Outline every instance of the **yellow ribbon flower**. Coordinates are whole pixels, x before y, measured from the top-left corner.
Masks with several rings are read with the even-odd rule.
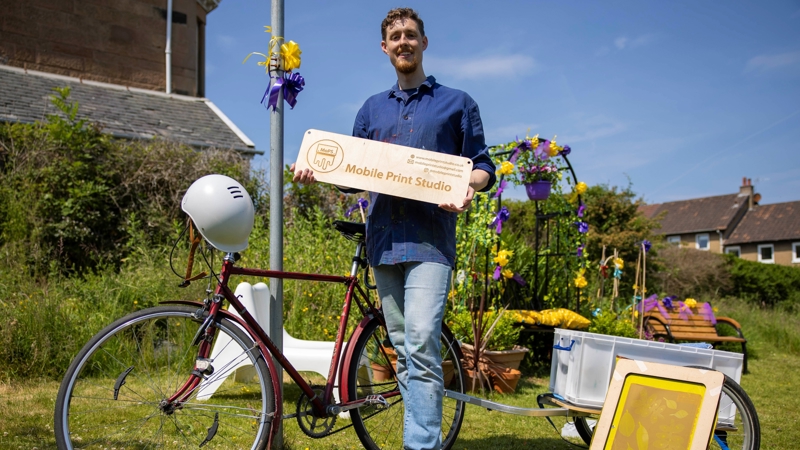
[[[283,61],[283,67],[285,71],[291,71],[294,69],[299,68],[301,64],[301,60],[300,56],[302,52],[300,49],[298,44],[293,41],[289,41],[288,43],[285,43],[280,46],[280,55]]]
[[[620,258],[614,258],[613,262],[616,267],[621,270],[622,269],[624,265],[624,261]]]
[[[538,134],[531,138],[525,138],[530,140],[531,144],[534,149],[538,147],[539,143],[539,136]]]
[[[502,267],[506,265],[511,257],[513,256],[513,251],[505,250],[500,250],[497,255],[493,260],[494,262]]]
[[[588,282],[587,281],[583,275],[580,275],[575,278],[574,283],[577,288],[581,289],[587,286]]]
[[[587,186],[585,182],[578,182],[575,187],[575,191],[577,194],[581,194],[585,193],[588,187]]]
[[[563,150],[563,148],[557,145],[556,140],[556,136],[554,136],[554,138],[550,141],[549,148],[549,156],[552,157],[558,156],[559,152]]]
[[[514,164],[508,161],[504,161],[496,173],[500,175],[509,175],[513,174],[514,170]]]
[[[514,274],[511,270],[507,269],[503,269],[501,273],[504,278],[509,279],[513,278]]]
[[[687,298],[684,302],[686,306],[693,309],[696,308],[697,304],[697,302],[695,299],[691,298]]]

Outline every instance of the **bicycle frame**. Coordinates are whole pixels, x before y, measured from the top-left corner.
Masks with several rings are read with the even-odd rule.
[[[200,363],[209,357],[216,329],[213,325],[215,317],[221,315],[240,324],[253,339],[264,356],[272,377],[276,405],[275,416],[282,419],[282,402],[280,386],[275,366],[276,361],[311,401],[314,415],[320,417],[355,408],[365,403],[366,400],[351,401],[343,397],[341,403],[332,408],[331,400],[336,379],[337,371],[347,350],[342,348],[352,303],[354,299],[365,319],[359,323],[353,335],[369,321],[381,315],[375,313],[377,309],[361,286],[357,275],[363,261],[364,242],[358,242],[349,276],[328,275],[236,267],[234,255],[229,253],[225,256],[210,306],[190,301],[173,301],[165,303],[189,304],[208,308],[208,315],[201,326],[195,339],[195,343],[199,343],[198,362],[190,377],[167,401],[180,404],[186,401],[203,379],[203,368]],[[347,287],[334,346],[334,350],[322,399],[317,395],[311,387],[276,346],[274,342],[234,294],[228,286],[231,277],[238,275],[282,279],[337,283],[342,283]],[[233,306],[240,316],[240,318],[221,308],[223,298]],[[339,385],[343,386],[341,378],[344,371],[342,367],[338,372]]]

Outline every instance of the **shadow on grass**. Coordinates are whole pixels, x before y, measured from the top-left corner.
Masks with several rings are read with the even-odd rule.
[[[497,449],[510,450],[523,449],[527,450],[536,449],[571,449],[588,448],[584,445],[574,445],[557,438],[527,438],[523,436],[507,435],[497,435],[489,437],[458,439],[453,447],[453,450],[493,450]]]

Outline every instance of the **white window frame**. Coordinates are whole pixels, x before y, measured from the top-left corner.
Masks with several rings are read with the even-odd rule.
[[[739,246],[728,246],[730,247],[725,247],[725,254],[731,254],[735,252],[735,253],[737,257],[741,257],[741,247]]]
[[[793,243],[792,244],[792,263],[800,263],[800,242],[795,242]]]
[[[679,247],[681,246],[681,239],[680,235],[676,235],[672,236],[668,236],[666,239],[667,243],[671,245],[675,245]]]
[[[700,250],[707,251],[711,250],[710,249],[710,238],[708,233],[703,233],[699,234],[695,234],[695,240],[696,248]],[[700,241],[704,236],[707,244],[705,248],[700,247]]]
[[[757,257],[759,262],[767,264],[771,264],[775,263],[775,258],[774,245],[772,244],[759,244],[758,247],[758,252]],[[767,260],[763,259],[762,260],[762,255],[761,250],[764,248],[770,248],[771,252],[772,258]]]

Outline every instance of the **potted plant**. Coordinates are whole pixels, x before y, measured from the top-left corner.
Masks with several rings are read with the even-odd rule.
[[[484,311],[479,310],[469,310],[465,309],[452,313],[448,321],[449,326],[461,344],[466,374],[466,386],[474,391],[489,387],[501,393],[513,392],[521,375],[518,369],[521,361],[528,349],[517,345],[520,331],[511,315],[505,313],[505,308],[498,311],[491,309]]]
[[[549,197],[552,183],[561,179],[561,170],[554,159],[559,156],[566,155],[571,151],[569,146],[559,147],[555,140],[540,140],[537,135],[532,138],[527,137],[521,140],[514,141],[506,145],[507,149],[512,151],[509,161],[502,162],[499,173],[505,175],[513,174],[515,166],[518,170],[518,176],[511,179],[516,184],[525,186],[528,197],[532,200],[544,200]]]

